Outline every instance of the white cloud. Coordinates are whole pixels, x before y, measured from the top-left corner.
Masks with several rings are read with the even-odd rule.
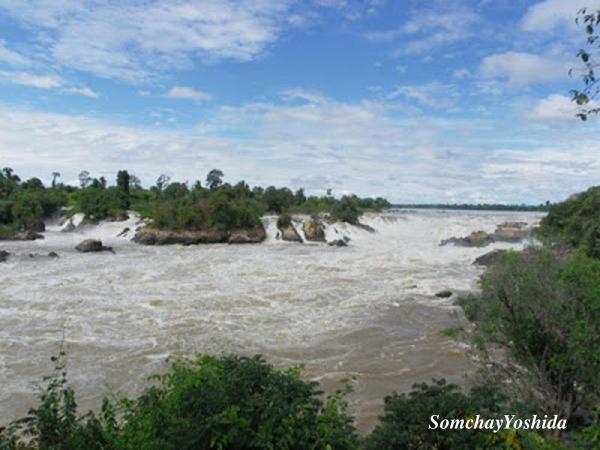
[[[538,101],[531,110],[525,114],[525,119],[535,122],[564,122],[570,119],[574,120],[577,111],[577,107],[569,97],[557,94],[554,94]]]
[[[453,77],[456,79],[461,80],[466,79],[471,77],[471,72],[467,69],[461,68],[463,69],[455,69],[453,72]]]
[[[480,71],[484,78],[493,79],[506,79],[511,87],[523,87],[537,83],[546,83],[568,79],[568,73],[569,67],[567,62],[531,53],[517,52],[512,51],[500,54],[495,54],[485,57],[480,66]]]
[[[190,88],[192,87],[176,86],[170,89],[165,95],[169,98],[176,99],[190,100],[198,102],[206,101],[211,99],[211,95],[207,93]]]
[[[444,109],[454,108],[458,102],[459,96],[455,86],[447,84],[443,84],[438,82],[432,82],[427,84],[415,85],[410,85],[400,86],[394,89],[387,97],[391,99],[402,97],[416,101],[419,105],[431,108]]]
[[[20,54],[11,50],[6,47],[6,42],[0,39],[0,61],[11,66],[23,66],[28,65],[30,61],[27,58]]]
[[[575,19],[579,10],[585,7],[592,10],[600,8],[600,0],[545,0],[530,6],[522,21],[522,26],[525,31],[532,32],[549,32],[561,27],[569,27],[573,28],[575,25]]]
[[[79,88],[75,87],[65,89],[66,93],[67,92],[92,98],[98,98],[99,94],[91,89],[87,87],[81,87]]]
[[[473,26],[481,20],[480,16],[471,10],[458,8],[443,10],[436,9],[426,10],[420,10],[414,13],[408,21],[401,27],[392,29],[367,32],[363,34],[364,39],[374,42],[391,42],[403,37],[410,37],[406,43],[395,51],[395,55],[412,54],[429,51],[433,48],[454,43],[467,38],[473,34]]]
[[[70,1],[58,3],[47,0],[23,0],[19,2],[0,0],[0,9],[19,21],[39,31],[39,44],[45,47],[47,54],[63,66],[89,72],[102,77],[116,77],[134,81],[146,78],[159,67],[170,68],[187,66],[194,60],[230,59],[244,61],[251,60],[277,39],[280,32],[280,24],[289,8],[290,0],[208,0],[201,2],[187,1],[161,2],[154,0],[145,2],[115,3],[99,3]]]
[[[60,87],[63,83],[61,79],[58,77],[50,75],[38,75],[25,72],[1,71],[0,69],[0,77],[6,81],[11,83],[43,89],[48,89]]]

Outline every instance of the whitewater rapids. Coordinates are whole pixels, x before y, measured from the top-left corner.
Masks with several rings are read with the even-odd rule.
[[[351,379],[354,389],[350,405],[361,429],[368,429],[381,412],[384,396],[394,391],[404,391],[414,383],[441,376],[464,385],[464,375],[472,369],[463,346],[442,335],[441,331],[462,321],[452,299],[439,299],[433,295],[440,290],[466,291],[475,288],[482,268],[471,264],[475,258],[495,248],[521,248],[523,244],[494,244],[483,248],[439,247],[440,240],[465,235],[477,230],[493,231],[498,224],[508,220],[536,224],[542,215],[535,213],[398,210],[381,214],[368,214],[362,218],[376,233],[340,224],[327,228],[328,239],[346,235],[351,239],[347,248],[334,248],[323,244],[282,242],[275,239],[274,218],[265,218],[268,240],[260,245],[141,246],[117,235],[126,227],[135,228],[135,220],[86,226],[69,233],[62,233],[57,223],[49,225],[44,239],[28,242],[0,242],[0,249],[14,253],[0,268],[0,425],[23,414],[34,404],[33,384],[52,371],[50,356],[56,353],[64,332],[68,358],[69,378],[76,391],[82,411],[99,406],[99,398],[112,391],[134,396],[144,387],[148,374],[166,370],[168,356],[214,353],[263,354],[268,361],[278,366],[305,364],[305,377],[319,381],[331,393],[342,379]],[[98,238],[117,253],[80,254],[73,247],[85,238]],[[51,251],[58,253],[60,258],[29,257],[30,253],[44,255]]]

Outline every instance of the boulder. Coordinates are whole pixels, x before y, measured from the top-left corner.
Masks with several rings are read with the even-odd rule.
[[[122,237],[126,235],[130,230],[130,228],[129,227],[125,227],[117,236],[118,237]]]
[[[255,227],[249,228],[229,230],[222,230],[214,228],[199,230],[164,230],[153,228],[148,226],[137,229],[132,241],[144,245],[168,245],[175,244],[188,245],[222,243],[238,244],[247,243],[259,243],[265,240],[266,234],[262,224]]]
[[[243,244],[260,243],[266,239],[266,234],[263,225],[256,226],[258,227],[247,229],[239,229],[231,231],[228,240],[228,244]]]
[[[497,226],[496,230],[492,233],[491,237],[494,241],[499,242],[509,242],[511,243],[520,242],[524,239],[530,237],[531,233],[531,229],[527,228],[527,223],[523,222],[505,222]]]
[[[471,247],[482,247],[494,242],[493,237],[489,234],[484,231],[474,231],[468,236],[460,238],[454,237],[444,240],[439,244],[443,246],[449,244],[453,244],[458,246]]]
[[[435,294],[436,297],[441,298],[448,298],[452,296],[453,295],[452,291],[448,290],[443,290],[436,293]]]
[[[24,230],[26,231],[17,232],[14,237],[13,239],[16,240],[22,240],[27,241],[39,239],[44,239],[44,236],[36,232],[29,230]]]
[[[291,224],[278,229],[281,231],[281,236],[282,240],[286,241],[302,243],[303,241],[301,237],[298,233],[293,225],[294,224]]]
[[[45,232],[45,224],[43,220],[39,219],[27,224],[26,229],[26,230],[35,233]]]
[[[75,248],[80,252],[86,253],[91,252],[113,251],[112,247],[103,246],[102,241],[93,239],[86,239],[78,244]]]
[[[6,262],[8,258],[10,255],[10,253],[6,251],[2,250],[0,252],[0,262]]]
[[[475,265],[480,265],[488,267],[497,263],[502,257],[506,252],[506,250],[499,250],[497,249],[490,252],[484,254],[475,259],[473,263]]]
[[[334,240],[328,243],[329,246],[342,247],[347,247],[347,241],[344,239],[336,239],[338,240]]]
[[[321,221],[312,217],[310,220],[304,223],[302,228],[307,241],[320,242],[326,242],[324,226]]]
[[[48,253],[47,256],[51,258],[58,258],[59,256],[56,252],[52,251]]]

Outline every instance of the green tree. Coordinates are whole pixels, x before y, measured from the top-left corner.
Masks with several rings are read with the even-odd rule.
[[[207,175],[206,179],[206,183],[209,188],[209,189],[213,190],[221,186],[223,183],[222,179],[224,175],[222,171],[218,169],[212,169]]]
[[[120,207],[125,210],[129,208],[130,204],[130,177],[129,173],[125,170],[120,170],[117,174],[116,180],[117,184],[117,188],[120,199]]]

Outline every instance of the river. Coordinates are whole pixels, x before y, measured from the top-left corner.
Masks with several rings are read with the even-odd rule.
[[[523,244],[494,244],[483,248],[439,247],[440,240],[478,230],[492,231],[496,225],[509,219],[536,223],[542,215],[536,213],[397,210],[380,214],[367,214],[363,219],[376,233],[344,225],[330,226],[328,236],[347,235],[351,239],[347,248],[336,248],[321,244],[284,243],[275,239],[274,218],[264,218],[269,238],[261,245],[216,245],[151,247],[138,245],[117,235],[125,226],[134,227],[134,218],[125,223],[101,223],[68,233],[61,232],[57,223],[49,224],[43,240],[0,243],[0,248],[15,254],[0,266],[0,424],[23,414],[33,403],[33,384],[51,371],[50,355],[55,354],[64,333],[67,352],[69,377],[82,410],[98,406],[100,397],[114,391],[129,395],[139,393],[151,373],[166,370],[168,356],[188,356],[198,352],[260,354],[277,366],[305,365],[304,376],[321,382],[328,392],[340,386],[339,379],[350,379],[354,389],[350,401],[360,429],[368,429],[382,411],[383,397],[393,391],[404,391],[414,383],[441,376],[464,385],[465,374],[473,369],[463,346],[442,335],[441,331],[460,322],[462,316],[450,299],[439,299],[433,294],[440,290],[466,291],[475,288],[482,268],[471,264],[474,258],[495,248],[520,248]],[[73,247],[84,238],[99,238],[116,253],[80,254]],[[44,255],[51,251],[58,253],[60,258],[30,257],[29,253]]]

